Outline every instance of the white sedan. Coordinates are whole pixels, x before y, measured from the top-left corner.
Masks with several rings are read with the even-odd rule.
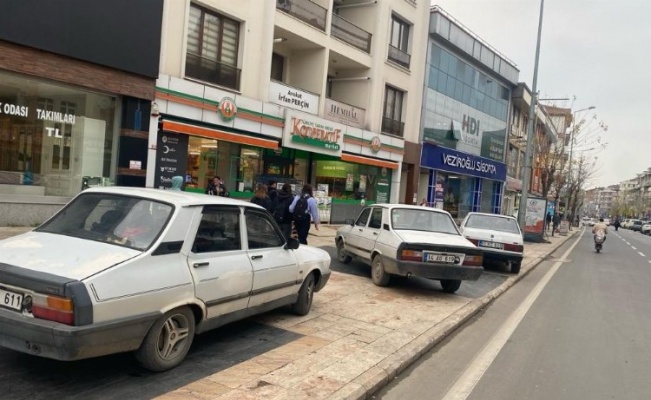
[[[484,259],[487,261],[505,262],[509,264],[511,272],[515,273],[519,273],[523,257],[524,246],[522,233],[516,219],[509,216],[493,214],[470,212],[464,219],[461,224],[461,230],[464,236],[483,250]]]
[[[61,360],[75,360],[121,352],[136,351],[137,358],[145,368],[155,371],[167,370],[179,364],[188,352],[195,335],[239,319],[289,304],[295,314],[304,315],[310,311],[314,293],[323,288],[330,276],[330,256],[321,249],[300,245],[293,239],[286,241],[270,214],[259,206],[229,198],[190,193],[137,188],[99,188],[84,191],[50,219],[33,231],[0,242],[0,346],[29,354]]]
[[[477,280],[483,271],[482,251],[462,236],[449,213],[438,209],[400,204],[377,204],[363,209],[356,220],[349,220],[347,225],[338,229],[335,239],[340,262],[347,263],[356,258],[371,265],[372,282],[379,286],[387,286],[392,275],[420,277],[439,280],[444,291],[452,293],[459,289],[462,280]]]

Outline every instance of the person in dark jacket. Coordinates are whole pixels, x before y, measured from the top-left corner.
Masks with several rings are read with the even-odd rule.
[[[552,220],[552,236],[554,236],[554,232],[556,231],[560,224],[561,219],[561,215],[559,213],[555,213]]]
[[[251,200],[251,203],[261,206],[271,213],[272,210],[272,204],[270,199],[267,193],[267,189],[265,185],[259,185],[256,191],[254,196]]]
[[[277,186],[277,181],[272,179],[268,181],[267,190],[267,194],[272,202],[272,208],[275,208],[278,193]]]
[[[294,198],[292,194],[291,185],[286,183],[282,187],[280,191],[277,192],[276,203],[273,214],[276,221],[279,225],[285,238],[288,239],[291,237],[292,225],[292,215],[289,211],[289,207]]]
[[[314,223],[315,229],[319,231],[319,215],[317,202],[313,195],[313,190],[311,184],[304,184],[301,194],[295,196],[292,203],[289,207],[289,211],[293,214],[295,227],[297,231],[299,242],[301,244],[307,245],[307,238],[311,225],[310,218]],[[294,212],[298,202],[302,198],[306,200],[307,204],[307,208],[303,218],[298,219]]]
[[[205,191],[205,194],[211,195],[228,197],[229,194],[224,184],[219,176],[215,176],[208,184]]]

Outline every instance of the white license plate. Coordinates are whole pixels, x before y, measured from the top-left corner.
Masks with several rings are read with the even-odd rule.
[[[425,256],[425,261],[427,262],[444,263],[455,263],[457,258],[457,257],[453,255],[449,255],[437,254],[426,253]]]
[[[0,306],[1,306],[19,311],[21,310],[22,306],[23,295],[18,293],[13,292],[4,290],[5,289],[0,289]]]
[[[503,243],[492,242],[486,241],[479,241],[479,247],[483,247],[495,249],[503,249],[504,247]]]

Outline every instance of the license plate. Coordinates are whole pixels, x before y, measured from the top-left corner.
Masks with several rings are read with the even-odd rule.
[[[0,306],[1,306],[19,311],[21,310],[22,306],[23,295],[18,293],[13,292],[2,289],[0,289]]]
[[[503,249],[504,247],[503,243],[494,242],[484,241],[479,241],[479,246],[482,247],[490,248],[495,249]]]
[[[425,261],[427,262],[440,263],[455,263],[457,258],[456,256],[452,255],[436,254],[426,253],[425,256]]]

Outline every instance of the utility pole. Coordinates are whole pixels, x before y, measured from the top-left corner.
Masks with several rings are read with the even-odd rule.
[[[525,169],[522,192],[518,213],[518,222],[523,233],[524,232],[526,211],[529,193],[529,188],[531,180],[532,168],[532,160],[534,121],[535,109],[537,102],[537,80],[541,37],[543,18],[544,0],[541,0],[538,31],[532,87],[532,100],[529,109],[529,114],[527,128],[527,138],[525,154]]]

